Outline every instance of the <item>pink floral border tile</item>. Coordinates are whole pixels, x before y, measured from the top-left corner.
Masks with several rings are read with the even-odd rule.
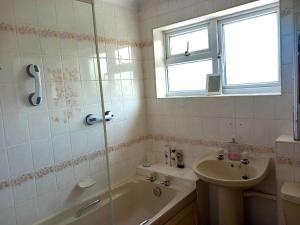
[[[58,164],[39,169],[39,170],[23,174],[17,177],[6,180],[0,181],[0,190],[9,187],[17,186],[29,180],[41,178],[55,172],[62,171],[67,168],[75,166],[80,164],[89,160],[93,160],[101,156],[105,156],[105,150],[100,150],[79,157],[75,159],[69,160],[64,161]],[[109,153],[123,150],[133,145],[141,143],[147,140],[157,141],[172,142],[179,144],[187,144],[195,146],[205,146],[226,148],[230,147],[230,144],[221,142],[213,141],[208,141],[199,139],[197,140],[186,138],[168,136],[158,135],[148,135],[144,136],[141,136],[135,139],[116,145],[108,147],[108,151]],[[238,144],[239,149],[242,151],[246,151],[258,153],[274,153],[274,148],[270,147],[241,144]],[[281,164],[291,164],[300,167],[300,161],[294,161],[290,159],[282,157],[277,158],[277,162]]]
[[[81,33],[74,32],[60,31],[44,28],[41,28],[32,26],[16,25],[4,23],[0,23],[0,31],[7,32],[17,32],[18,34],[25,35],[34,35],[46,38],[52,38],[67,39],[81,41],[94,41],[95,39],[94,35],[85,34]],[[100,43],[110,44],[121,45],[129,45],[129,46],[138,48],[149,47],[153,45],[153,43],[151,42],[140,42],[136,41],[120,40],[113,38],[98,36],[96,40]]]

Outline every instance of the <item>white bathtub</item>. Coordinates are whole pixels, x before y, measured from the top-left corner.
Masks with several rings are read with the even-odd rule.
[[[163,224],[181,208],[186,204],[194,199],[196,195],[193,186],[185,186],[174,184],[168,187],[165,187],[156,183],[147,182],[144,177],[137,176],[129,181],[113,189],[113,204],[115,224],[120,225],[138,225],[147,220],[149,220],[146,225]],[[37,225],[111,225],[111,219],[109,199],[107,194],[101,194],[87,200],[82,204],[63,211],[52,217],[36,224]],[[80,208],[98,199],[102,200],[99,204],[86,210],[79,218],[76,217],[76,213]],[[160,197],[154,196],[153,189],[158,186],[162,191]]]

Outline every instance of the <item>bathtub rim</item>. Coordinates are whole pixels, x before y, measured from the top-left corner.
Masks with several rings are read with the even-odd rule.
[[[46,221],[63,222],[68,222],[69,218],[71,223],[73,218],[74,220],[74,215],[81,207],[89,202],[93,201],[97,199],[103,199],[100,204],[103,205],[110,204],[108,196],[108,190],[101,190],[84,198],[83,198],[81,202],[77,202],[67,208],[58,211],[54,213],[54,214],[35,223],[32,225],[51,225]],[[182,185],[182,180],[178,183],[176,182],[168,187],[166,188],[175,190],[175,196],[156,214],[151,218],[147,224],[152,225],[156,224],[158,225],[157,220],[161,221],[164,220],[166,212],[169,215],[171,212],[176,211],[174,207],[186,198],[189,199],[193,196],[193,192],[195,192],[196,188],[190,185]],[[140,175],[134,175],[134,176],[116,184],[112,185],[112,192],[116,191],[117,189],[121,188],[127,184],[135,182],[142,182],[147,183],[145,177]],[[94,207],[96,208],[90,210],[87,215],[93,212],[98,207]],[[157,180],[154,184],[161,186]],[[63,217],[68,219],[66,220],[60,219]],[[113,200],[115,198],[113,194]],[[187,204],[190,202],[189,200]]]

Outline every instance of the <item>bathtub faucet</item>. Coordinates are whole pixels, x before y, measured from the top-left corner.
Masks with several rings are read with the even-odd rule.
[[[166,176],[168,175],[164,176],[162,180],[161,179],[160,184],[165,186],[167,186],[165,187],[170,186],[170,180],[168,176]]]
[[[156,180],[156,175],[153,173],[151,173],[149,177],[148,177],[145,179],[151,182],[155,182]]]
[[[96,200],[86,205],[81,207],[76,213],[76,218],[78,218],[82,216],[82,214],[90,208],[97,205],[101,202],[99,199]]]

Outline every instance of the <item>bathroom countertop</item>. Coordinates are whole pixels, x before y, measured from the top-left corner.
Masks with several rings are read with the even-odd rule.
[[[198,178],[195,174],[191,168],[175,168],[168,166],[164,164],[153,164],[152,166],[148,167],[144,167],[141,165],[137,167],[137,171],[139,175],[139,173],[148,172],[154,172],[170,176],[187,180],[194,182],[195,182],[199,179]]]

